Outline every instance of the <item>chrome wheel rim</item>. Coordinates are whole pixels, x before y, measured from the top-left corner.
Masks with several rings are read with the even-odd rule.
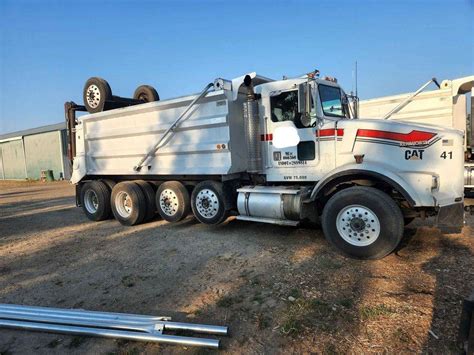
[[[172,216],[176,214],[178,210],[179,206],[179,203],[177,195],[173,190],[169,189],[166,189],[161,192],[159,201],[161,210],[168,216]]]
[[[100,102],[101,96],[100,90],[97,85],[93,84],[91,84],[87,89],[86,93],[86,97],[88,105],[92,108],[96,108],[98,107]]]
[[[90,189],[85,192],[84,197],[84,204],[86,209],[89,213],[93,214],[97,212],[99,206],[98,197],[95,191],[91,189]]]
[[[210,219],[216,216],[218,212],[219,208],[219,201],[215,192],[209,189],[203,189],[199,191],[196,197],[195,205],[197,210],[200,215],[206,218]]]
[[[126,192],[122,191],[121,191],[116,195],[115,200],[115,206],[118,213],[122,218],[127,218],[132,214],[133,210],[133,205],[132,201],[130,197]]]
[[[352,245],[360,247],[371,245],[378,239],[381,229],[379,220],[377,216],[373,211],[366,207],[361,205],[351,205],[342,209],[337,216],[336,223],[339,234],[345,241]]]

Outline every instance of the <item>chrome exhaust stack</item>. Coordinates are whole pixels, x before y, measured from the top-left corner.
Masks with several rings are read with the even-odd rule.
[[[224,326],[219,326],[185,323],[171,322],[169,317],[159,317],[140,315],[91,311],[15,305],[7,304],[0,304],[0,327],[27,330],[64,333],[65,334],[86,335],[93,336],[155,342],[170,344],[214,348],[219,348],[219,340],[215,339],[173,335],[164,334],[165,331],[183,331],[207,334],[222,335],[228,335],[228,328]]]
[[[261,171],[262,163],[260,136],[260,126],[258,108],[258,104],[253,86],[252,79],[249,75],[246,75],[244,79],[244,84],[247,89],[246,100],[243,105],[244,120],[248,153],[248,167],[247,172],[252,173],[257,173]]]

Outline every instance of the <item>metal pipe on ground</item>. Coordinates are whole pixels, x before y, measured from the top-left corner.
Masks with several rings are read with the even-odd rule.
[[[197,346],[200,347],[219,348],[219,340],[213,339],[196,338],[170,335],[156,334],[101,328],[83,327],[63,325],[45,323],[21,321],[9,320],[0,319],[0,327],[17,329],[38,331],[55,332],[67,334],[82,335],[133,340],[155,342],[177,345]]]
[[[64,333],[99,336],[116,337],[125,339],[153,341],[194,346],[202,346],[215,348],[219,346],[219,340],[167,335],[162,334],[165,330],[178,331],[190,331],[198,333],[221,335],[228,335],[228,327],[176,322],[171,322],[169,317],[161,317],[142,315],[91,311],[4,304],[0,304],[0,327],[16,328],[33,330],[56,331]]]

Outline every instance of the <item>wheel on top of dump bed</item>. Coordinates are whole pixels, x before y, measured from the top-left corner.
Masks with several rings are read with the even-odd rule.
[[[104,220],[110,218],[111,214],[110,195],[110,190],[106,184],[101,181],[91,181],[84,184],[81,189],[80,194],[80,200],[82,204],[83,211],[90,220],[95,221],[99,221]]]
[[[322,217],[322,227],[327,240],[340,251],[352,257],[363,259],[376,259],[384,257],[393,251],[402,239],[404,227],[404,221],[402,213],[399,207],[392,198],[383,192],[375,188],[358,186],[345,189],[333,195],[324,207]]]
[[[145,196],[140,187],[140,186],[132,181],[127,182],[123,182],[116,184],[113,188],[111,196],[111,205],[114,216],[121,224],[130,226],[138,224],[142,222],[146,216],[147,208]]]
[[[84,104],[86,108],[89,113],[95,113],[103,111],[105,106],[106,101],[110,101],[112,98],[112,91],[107,81],[101,78],[97,77],[90,77],[86,82],[83,92],[83,96]]]
[[[192,192],[191,203],[194,216],[202,223],[207,224],[218,224],[224,221],[228,217],[229,208],[228,199],[222,183],[214,181],[203,181],[196,186]]]
[[[160,99],[158,93],[154,87],[147,85],[140,85],[135,91],[133,97],[134,99],[143,101],[144,102],[150,102],[159,101]]]
[[[162,218],[169,222],[177,222],[185,218],[190,213],[190,200],[189,193],[184,185],[178,181],[168,181],[161,184],[157,190],[155,200],[156,198],[156,206],[159,213]]]

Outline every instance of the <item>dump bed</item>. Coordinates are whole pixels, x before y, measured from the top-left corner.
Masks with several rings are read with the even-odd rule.
[[[76,183],[86,176],[122,175],[126,176],[135,175],[224,175],[244,172],[247,168],[245,136],[242,107],[244,96],[236,92],[232,99],[228,98],[224,89],[210,92],[192,107],[187,117],[165,141],[165,145],[154,154],[138,172],[133,169],[144,155],[149,152],[173,123],[197,95],[193,95],[167,100],[137,105],[83,116],[79,118],[76,128],[76,152],[72,182]]]

